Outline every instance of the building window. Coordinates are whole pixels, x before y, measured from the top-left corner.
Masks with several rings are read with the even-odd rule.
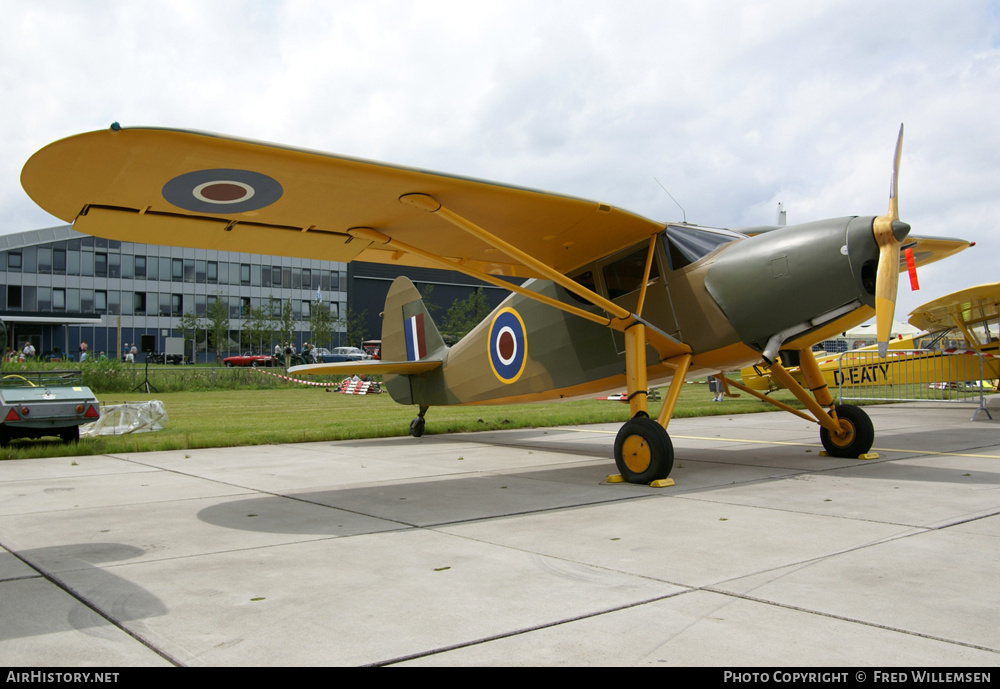
[[[61,288],[52,288],[52,310],[65,310],[66,306],[66,302],[65,289]]]
[[[133,312],[137,315],[146,315],[146,293],[142,292],[135,292],[133,295]]]
[[[249,264],[240,264],[240,283],[243,285],[250,285],[251,281],[251,272]]]
[[[52,252],[50,248],[46,247],[39,247],[37,253],[37,264],[38,272],[47,274],[52,272]]]
[[[8,285],[7,290],[7,309],[21,309],[22,298],[21,291],[21,286],[17,285]]]
[[[39,286],[37,289],[37,310],[40,312],[44,312],[51,311],[51,289],[48,287]]]
[[[171,315],[175,316],[179,316],[183,314],[183,300],[181,294],[171,294]]]
[[[94,273],[96,277],[108,277],[108,257],[106,253],[100,252],[96,252],[94,255]]]
[[[52,258],[53,256],[52,268],[54,273],[59,274],[65,274],[66,270],[66,250],[57,248],[53,250]]]
[[[213,261],[207,262],[207,282],[213,284],[218,283],[218,263]]]
[[[21,271],[22,265],[22,255],[20,251],[12,251],[7,253],[7,267],[8,271]]]
[[[183,259],[172,259],[171,270],[171,279],[178,282],[183,281]]]
[[[103,313],[107,311],[107,292],[102,290],[97,290],[94,294],[94,308],[96,312]]]

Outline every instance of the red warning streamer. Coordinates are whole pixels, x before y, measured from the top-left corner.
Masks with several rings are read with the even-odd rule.
[[[919,285],[917,277],[915,261],[912,248],[905,248],[905,259],[910,279],[911,291],[915,291],[919,290]]]

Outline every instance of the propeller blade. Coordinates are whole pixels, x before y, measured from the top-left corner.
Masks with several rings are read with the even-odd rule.
[[[873,225],[873,232],[880,251],[876,282],[876,319],[878,350],[881,357],[886,357],[894,313],[898,282],[900,247],[910,229],[909,224],[899,221],[898,206],[898,177],[900,165],[903,136],[903,125],[901,125],[895,150],[890,188],[889,208],[886,214],[875,218]]]

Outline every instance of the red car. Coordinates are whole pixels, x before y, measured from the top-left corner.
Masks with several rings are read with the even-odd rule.
[[[222,360],[226,367],[243,366],[249,366],[253,367],[262,366],[275,366],[274,357],[268,354],[252,354],[248,353],[240,356],[228,357]]]

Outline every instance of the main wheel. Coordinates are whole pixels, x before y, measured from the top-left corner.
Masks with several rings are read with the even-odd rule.
[[[844,458],[856,458],[870,450],[874,441],[874,428],[870,418],[865,411],[854,405],[840,405],[835,408],[836,415],[844,433],[843,437],[838,437],[825,428],[821,428],[820,435],[821,442],[829,455]]]
[[[665,429],[657,422],[646,417],[637,416],[625,423],[616,436],[614,451],[617,468],[627,482],[642,484],[648,484],[656,480],[666,478],[672,469],[674,455],[671,441]]]
[[[79,426],[71,426],[60,431],[59,436],[64,444],[70,444],[78,442],[80,437],[79,434]]]

